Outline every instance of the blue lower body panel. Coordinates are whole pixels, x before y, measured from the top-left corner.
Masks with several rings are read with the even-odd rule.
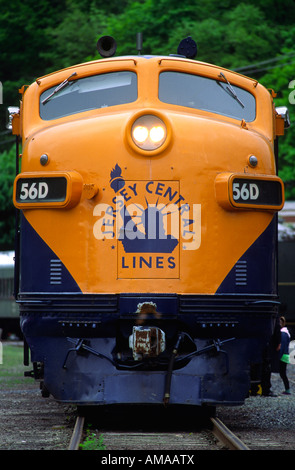
[[[116,338],[72,338],[43,336],[33,337],[27,336],[27,340],[30,347],[33,362],[42,364],[42,379],[44,387],[58,401],[83,405],[130,404],[163,404],[168,373],[169,360],[160,366],[162,370],[151,370],[150,365],[146,370],[135,369],[126,369],[124,365],[115,365]],[[259,350],[259,342],[253,339],[231,339],[217,347],[207,348],[213,343],[212,339],[195,339],[194,342],[200,354],[180,364],[176,361],[171,377],[171,384],[169,388],[169,404],[198,405],[235,405],[242,404],[249,390],[250,384],[249,372],[252,353]],[[90,349],[77,349],[80,340]],[[186,354],[183,350],[180,354]]]
[[[169,403],[195,405],[233,405],[242,404],[250,389],[250,365],[260,361],[264,346],[271,335],[276,315],[276,303],[268,298],[225,296],[190,296],[162,295],[148,296],[143,294],[98,296],[38,294],[40,295],[21,295],[21,326],[30,350],[36,378],[42,380],[44,388],[59,401],[84,405],[97,405],[127,403],[145,403],[156,404],[163,403],[169,381]],[[134,358],[130,340],[137,317],[134,313],[139,302],[150,302],[158,305],[162,315],[158,318],[152,313],[145,317],[144,322],[148,330],[153,327],[165,333],[165,349],[153,357]],[[173,359],[173,352],[180,337],[177,354]]]

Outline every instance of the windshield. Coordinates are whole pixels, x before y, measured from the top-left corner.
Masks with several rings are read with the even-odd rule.
[[[236,86],[229,84],[226,79],[221,76],[221,80],[216,80],[206,77],[188,74],[186,73],[169,71],[160,73],[159,86],[159,99],[163,102],[171,104],[193,108],[215,113],[229,117],[250,122],[254,120],[256,116],[256,102],[254,96],[249,92]]]
[[[40,115],[42,119],[47,120],[55,119],[89,110],[123,104],[135,101],[137,98],[137,77],[136,73],[128,71],[121,71],[97,75],[70,81],[58,91],[56,85],[42,93],[40,97]]]

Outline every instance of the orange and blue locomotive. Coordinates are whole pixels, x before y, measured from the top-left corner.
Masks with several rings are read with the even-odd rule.
[[[27,87],[23,87],[20,112],[13,117],[13,132],[22,138],[21,169],[14,182],[14,203],[20,214],[17,260],[19,284],[16,301],[20,304],[21,326],[34,368],[32,375],[41,382],[44,395],[51,394],[59,401],[87,405],[126,403],[206,405],[234,405],[243,403],[249,391],[251,364],[260,362],[263,351],[272,333],[278,309],[277,282],[277,212],[284,205],[284,186],[277,174],[277,138],[284,133],[285,118],[274,107],[272,94],[256,81],[229,70],[194,59],[195,43],[189,38],[181,42],[177,55],[112,57],[114,42],[105,37],[100,43],[103,59],[80,64],[43,76]]]

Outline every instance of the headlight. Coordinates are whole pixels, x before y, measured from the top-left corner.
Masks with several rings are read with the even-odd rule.
[[[144,150],[154,150],[160,147],[165,142],[167,135],[167,130],[165,125],[163,121],[159,118],[153,115],[145,115],[138,118],[133,124],[131,130],[131,134],[133,142],[140,148]]]

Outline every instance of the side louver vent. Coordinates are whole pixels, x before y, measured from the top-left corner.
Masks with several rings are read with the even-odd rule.
[[[62,284],[62,264],[60,260],[56,259],[52,259],[51,261],[50,259],[50,284],[53,285],[58,285]]]
[[[238,261],[235,266],[235,282],[236,286],[247,286],[247,261]]]

